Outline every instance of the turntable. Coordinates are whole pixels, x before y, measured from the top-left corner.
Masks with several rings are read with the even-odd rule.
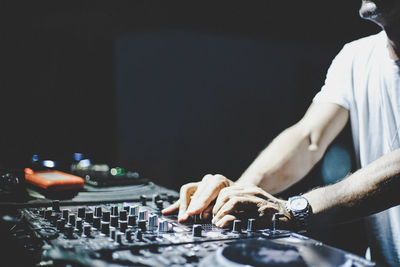
[[[232,267],[255,266],[269,266],[301,267],[306,266],[331,267],[335,266],[348,267],[355,266],[360,267],[373,266],[377,266],[375,263],[353,254],[326,245],[314,240],[291,232],[288,237],[272,239],[268,238],[260,238],[236,241],[218,249],[215,253],[203,259],[200,263],[199,267],[206,267],[210,266],[223,267],[229,266]]]

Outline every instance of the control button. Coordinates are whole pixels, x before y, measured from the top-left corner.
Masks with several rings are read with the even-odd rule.
[[[110,225],[110,223],[108,222],[102,222],[101,225],[101,232],[106,235],[109,235]]]
[[[123,211],[124,209],[128,214],[130,207],[131,206],[125,205],[124,205],[123,207]]]
[[[161,232],[168,232],[169,229],[167,228],[169,228],[168,223],[168,221],[164,220],[160,220],[158,226],[158,231]]]
[[[155,215],[151,215],[149,218],[149,227],[156,228],[158,225],[158,215],[154,214]]]
[[[78,217],[84,219],[85,218],[85,214],[86,210],[85,207],[80,207],[82,208],[78,208]]]
[[[158,200],[157,199],[156,204],[158,210],[162,210],[163,209],[163,205],[164,201],[162,200]]]
[[[153,203],[156,204],[158,200],[161,200],[161,196],[158,194],[154,194],[152,198],[153,199]]]
[[[201,237],[202,235],[202,225],[198,224],[194,224],[196,225],[193,225],[192,232],[192,236],[195,237]]]
[[[99,229],[101,225],[101,218],[99,217],[94,217],[93,220],[93,227],[97,229]]]
[[[98,217],[101,217],[102,215],[102,208],[100,207],[96,207],[95,210],[95,214],[94,215]]]
[[[143,240],[143,234],[141,229],[137,229],[139,230],[136,232],[136,238],[141,241]]]
[[[148,219],[148,211],[146,210],[141,210],[143,211],[139,211],[139,220],[143,220],[147,221]]]
[[[51,216],[53,211],[48,209],[46,211],[45,209],[44,217],[46,220],[50,220]]]
[[[63,218],[58,220],[57,220],[56,224],[57,230],[62,231],[64,230],[65,223],[65,219]]]
[[[120,244],[122,244],[122,239],[123,233],[118,233],[117,232],[115,241]]]
[[[118,216],[112,215],[111,216],[111,226],[116,227],[118,227]]]
[[[241,220],[234,220],[233,225],[232,232],[235,233],[240,233],[241,231]]]
[[[62,210],[62,217],[66,220],[68,220],[69,211],[67,208],[66,210]]]
[[[137,217],[133,215],[129,215],[128,218],[128,225],[133,226],[137,225],[136,224],[136,219]]]
[[[125,237],[128,242],[132,242],[133,241],[132,236],[132,231],[131,230],[127,230],[125,233]]]
[[[116,236],[116,229],[115,228],[111,228],[110,233],[110,239],[115,240]]]
[[[59,200],[56,200],[52,202],[52,210],[56,212],[59,212],[60,210],[60,205]]]
[[[82,232],[83,228],[83,222],[82,218],[77,218],[75,224],[75,228],[80,232]]]
[[[146,227],[146,221],[144,220],[139,220],[138,222],[138,226],[142,231],[146,231],[147,230]]]
[[[110,211],[104,211],[102,214],[103,221],[108,222],[110,222]]]
[[[120,210],[119,216],[120,220],[125,221],[127,220],[127,211],[126,210],[122,210],[121,212]]]
[[[72,225],[68,224],[66,225],[65,226],[65,234],[66,238],[71,239],[74,237],[73,234],[74,229],[73,229]]]
[[[87,213],[86,211],[85,217],[85,221],[88,223],[92,223],[93,221],[93,212],[89,211]]]
[[[127,228],[128,224],[127,221],[120,221],[119,224],[119,228],[121,232],[125,232]]]
[[[249,218],[251,219],[248,219],[247,227],[247,231],[250,232],[252,232],[256,230],[255,219],[253,218]]]
[[[113,206],[111,209],[111,215],[118,216],[119,210],[118,211],[118,206]]]
[[[139,214],[139,205],[133,205],[135,206],[130,206],[129,210],[129,214],[131,215],[138,216]]]
[[[75,226],[75,223],[76,219],[75,214],[70,214],[68,217],[68,223],[72,225],[73,226]]]
[[[86,237],[90,237],[91,235],[91,226],[89,224],[85,224],[83,229],[84,233],[84,234]]]
[[[140,197],[140,201],[142,205],[142,206],[146,206],[147,202],[147,199],[145,195],[141,195]]]

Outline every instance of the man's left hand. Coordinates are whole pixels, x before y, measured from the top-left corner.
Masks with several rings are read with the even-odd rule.
[[[219,227],[226,227],[241,215],[247,215],[254,213],[258,222],[265,227],[271,227],[274,214],[279,213],[284,215],[284,217],[280,219],[280,228],[291,228],[292,223],[290,214],[285,207],[286,201],[275,197],[256,186],[250,185],[232,185],[234,186],[227,187],[221,190],[216,201],[213,211],[214,218],[213,218],[212,223]]]

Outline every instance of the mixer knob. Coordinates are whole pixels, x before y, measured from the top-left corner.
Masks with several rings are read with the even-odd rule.
[[[144,220],[139,220],[138,222],[138,226],[142,231],[146,231],[147,230],[146,227],[146,221]]]
[[[160,221],[159,222],[158,227],[158,231],[161,232],[168,232],[169,228],[168,230],[169,225],[168,227],[168,221],[164,220]]]
[[[60,205],[59,200],[56,200],[52,202],[52,210],[56,212],[59,212],[60,210]]]
[[[62,217],[66,220],[68,220],[69,210],[67,209],[63,210],[62,211]]]
[[[145,195],[141,195],[140,197],[140,201],[142,205],[142,206],[146,206],[147,202],[147,197]]]
[[[123,207],[123,211],[124,209],[128,214],[130,207],[131,206],[125,205],[124,205]]]
[[[85,217],[85,221],[88,223],[92,223],[93,221],[93,212],[86,212]]]
[[[127,228],[128,224],[127,221],[120,221],[119,223],[119,227],[121,232],[125,232]]]
[[[99,217],[94,217],[93,220],[93,227],[97,229],[99,229],[101,225],[101,218]]]
[[[118,233],[117,232],[115,241],[120,244],[122,244],[122,238],[123,234],[122,233]]]
[[[233,225],[233,227],[232,232],[235,233],[240,233],[241,231],[241,220],[234,220]]]
[[[139,211],[139,220],[143,220],[147,221],[148,219],[148,211],[146,210],[141,210],[143,211]]]
[[[161,196],[158,194],[154,194],[153,197],[153,201],[155,205],[157,201],[160,200],[161,200]]]
[[[85,218],[85,214],[86,210],[85,207],[80,207],[82,208],[78,208],[78,217],[84,219]]]
[[[118,216],[112,215],[111,216],[111,226],[116,227],[118,227]]]
[[[164,209],[163,208],[163,205],[164,201],[162,200],[157,200],[156,203],[157,208],[160,210]]]
[[[128,225],[133,226],[137,225],[136,224],[136,219],[137,217],[133,215],[129,215],[128,218]]]
[[[127,220],[127,211],[126,210],[122,210],[121,212],[120,210],[119,216],[120,220],[125,221]]]
[[[64,218],[60,218],[62,219],[57,220],[56,224],[57,230],[62,231],[64,230],[65,223],[65,219]]]
[[[118,206],[115,206],[111,208],[111,212],[112,214],[110,215],[118,216],[119,210],[118,211]]]
[[[72,225],[68,224],[66,225],[65,226],[65,232],[66,238],[71,239],[73,238],[73,233],[74,229],[73,229]]]
[[[194,224],[196,225],[193,225],[192,232],[192,236],[195,237],[201,237],[202,235],[202,225],[198,224]]]
[[[131,215],[138,216],[139,212],[139,205],[133,205],[135,206],[130,206],[129,210],[129,214]]]
[[[73,226],[75,226],[75,221],[76,219],[75,214],[70,214],[68,217],[68,223],[72,225]]]
[[[85,224],[83,229],[84,233],[84,234],[86,237],[90,237],[91,235],[91,226],[89,224]]]
[[[52,216],[52,212],[54,211],[48,209],[46,211],[45,209],[44,216],[44,217],[46,220],[50,220],[51,216]]]
[[[143,239],[143,234],[141,229],[138,229],[137,233],[136,231],[136,239],[140,240],[141,242]]]
[[[172,195],[168,195],[167,197],[167,201],[171,204],[174,203],[175,197]]]
[[[110,239],[115,240],[116,236],[116,229],[113,227],[111,227],[110,232]]]
[[[252,232],[256,230],[255,220],[254,218],[250,218],[249,220],[248,218],[247,230],[248,232]]]
[[[76,229],[80,232],[82,232],[83,226],[83,222],[82,218],[77,218],[75,224]]]
[[[132,238],[132,231],[131,230],[127,230],[125,233],[125,237],[128,242],[132,242],[133,241]]]
[[[102,222],[101,225],[101,232],[106,235],[109,235],[110,225],[110,223],[108,222]]]
[[[158,226],[158,215],[154,215],[156,214],[152,215],[149,218],[149,227],[154,227],[154,228]]]
[[[102,215],[102,208],[100,207],[96,207],[95,210],[95,214],[94,215],[98,217],[101,217]]]
[[[102,214],[103,221],[108,222],[110,222],[110,212],[108,211],[104,211]]]

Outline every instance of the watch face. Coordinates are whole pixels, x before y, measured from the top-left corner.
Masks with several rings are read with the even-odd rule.
[[[290,206],[293,210],[300,211],[304,210],[306,209],[308,205],[308,201],[304,198],[301,197],[297,198],[296,198],[292,200],[291,199]]]

